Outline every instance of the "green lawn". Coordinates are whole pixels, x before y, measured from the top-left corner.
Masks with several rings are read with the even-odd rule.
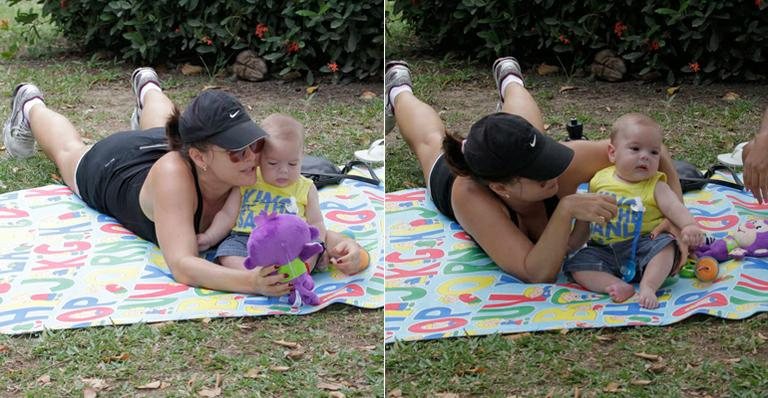
[[[389,396],[590,397],[594,396],[645,397],[768,397],[768,314],[763,313],[745,320],[735,321],[699,316],[668,326],[580,330],[457,338],[417,342],[399,342],[386,346],[386,389]],[[702,168],[714,163],[716,154],[732,151],[735,144],[749,139],[757,130],[762,112],[768,104],[768,86],[749,84],[682,85],[675,96],[669,96],[663,83],[642,84],[638,82],[607,83],[561,74],[540,78],[525,64],[526,84],[542,109],[548,134],[559,139],[566,138],[565,124],[573,116],[585,124],[585,134],[591,139],[606,138],[612,121],[625,112],[643,112],[655,118],[665,128],[665,141],[676,158],[688,159]],[[480,65],[446,56],[442,59],[424,57],[404,26],[391,23],[387,59],[405,59],[412,65],[414,93],[438,111],[448,131],[465,134],[474,121],[494,110],[496,96],[489,63]],[[396,129],[387,138],[387,192],[425,185],[415,158]],[[721,99],[728,92],[736,92],[740,97],[732,102]],[[576,86],[574,90],[560,91],[564,86]]]
[[[218,319],[52,331],[29,335],[0,337],[0,396],[58,397],[82,396],[92,390],[100,396],[206,396],[221,390],[220,396],[272,397],[277,396],[384,396],[383,331],[383,312],[335,305],[312,315]],[[114,60],[100,60],[73,52],[48,24],[41,27],[41,38],[32,41],[30,32],[13,21],[17,8],[39,7],[29,0],[14,9],[0,4],[0,52],[12,57],[0,60],[0,115],[5,118],[11,105],[8,96],[17,82],[35,81],[45,93],[47,105],[67,116],[87,139],[94,140],[127,127],[132,106],[129,78],[134,66]],[[174,65],[156,65],[167,95],[182,107],[204,87],[216,86],[234,93],[248,108],[255,121],[277,111],[291,114],[307,126],[307,150],[341,163],[353,158],[353,150],[365,148],[371,141],[382,136],[381,99],[365,100],[358,98],[365,89],[380,94],[381,83],[369,82],[338,86],[321,80],[318,92],[309,98],[302,82],[269,81],[257,83],[236,82],[227,76],[183,76]],[[0,159],[0,193],[58,182],[55,167],[40,153],[28,160],[9,160],[2,149]],[[8,52],[15,43],[19,49]]]

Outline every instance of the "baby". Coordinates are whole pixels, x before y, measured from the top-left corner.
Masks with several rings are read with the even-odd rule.
[[[623,302],[635,294],[633,286],[621,279],[621,268],[632,255],[632,243],[635,233],[635,226],[632,207],[640,200],[643,208],[641,232],[635,254],[637,273],[634,280],[640,278],[638,302],[643,307],[652,309],[658,306],[656,292],[679,259],[680,253],[672,235],[665,233],[652,237],[648,234],[666,218],[681,229],[681,240],[690,246],[696,246],[702,242],[703,234],[691,215],[666,182],[666,175],[658,171],[662,144],[662,129],[655,121],[644,115],[634,113],[621,116],[612,126],[608,156],[613,165],[596,173],[589,183],[589,191],[615,196],[619,209],[618,216],[603,225],[577,221],[571,237],[570,247],[580,247],[589,237],[589,244],[564,262],[564,271],[580,284],[590,290],[609,294],[614,302]]]
[[[301,175],[301,161],[304,149],[304,128],[298,121],[289,116],[274,114],[267,117],[260,125],[268,134],[259,161],[256,184],[242,187],[238,190],[233,190],[224,207],[214,218],[211,225],[205,232],[198,235],[198,246],[201,251],[226,238],[218,247],[216,257],[221,265],[241,270],[247,253],[247,242],[251,231],[254,227],[254,218],[262,212],[298,215],[320,231],[319,242],[325,242],[326,232],[320,207],[318,192],[312,181]],[[314,260],[310,259],[309,264],[315,264]]]

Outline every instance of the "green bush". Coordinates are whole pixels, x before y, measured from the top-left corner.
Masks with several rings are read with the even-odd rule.
[[[768,3],[761,0],[710,1],[706,0],[646,0],[642,1],[624,0],[613,2],[598,0],[575,1],[537,0],[530,1],[508,0],[395,0],[394,13],[400,13],[418,35],[436,50],[456,52],[487,60],[502,55],[512,54],[530,61],[572,62],[576,67],[588,65],[597,51],[604,48],[614,49],[635,73],[641,75],[654,71],[666,76],[669,83],[690,77],[696,82],[732,79],[758,80],[766,78],[764,67],[768,50]]]
[[[223,66],[238,52],[247,48],[253,50],[268,61],[271,70],[282,76],[294,70],[305,73],[310,84],[318,72],[332,74],[337,78],[347,79],[352,78],[362,79],[380,74],[383,55],[383,0],[362,1],[348,0],[76,0],[39,0],[43,5],[43,11],[61,30],[65,37],[89,51],[107,50],[120,54],[124,59],[137,63],[154,63],[199,57],[211,69],[217,70]]]

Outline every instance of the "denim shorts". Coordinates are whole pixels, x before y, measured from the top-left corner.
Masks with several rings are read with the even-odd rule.
[[[621,266],[630,258],[632,247],[632,239],[608,245],[598,245],[590,242],[587,247],[581,249],[565,261],[563,270],[569,278],[573,272],[582,271],[599,271],[609,273],[621,278]],[[655,255],[671,244],[675,247],[674,264],[680,260],[680,251],[675,242],[675,238],[671,234],[663,233],[658,235],[655,239],[651,239],[647,234],[640,237],[638,241],[636,258],[638,269],[634,281],[640,280],[647,265]]]
[[[247,244],[250,235],[241,233],[232,232],[231,234],[220,243],[216,251],[215,258],[217,259],[226,256],[248,257]]]

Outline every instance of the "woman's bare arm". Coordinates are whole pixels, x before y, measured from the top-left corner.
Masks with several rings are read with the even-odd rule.
[[[198,257],[195,229],[193,223],[195,210],[197,206],[193,176],[185,161],[166,155],[154,165],[145,183],[153,184],[150,188],[154,219],[159,246],[168,265],[176,281],[192,286],[199,286],[209,289],[243,293],[277,296],[287,294],[290,288],[287,284],[277,283],[284,279],[282,275],[264,276],[270,273],[265,270],[254,271],[228,269]]]

